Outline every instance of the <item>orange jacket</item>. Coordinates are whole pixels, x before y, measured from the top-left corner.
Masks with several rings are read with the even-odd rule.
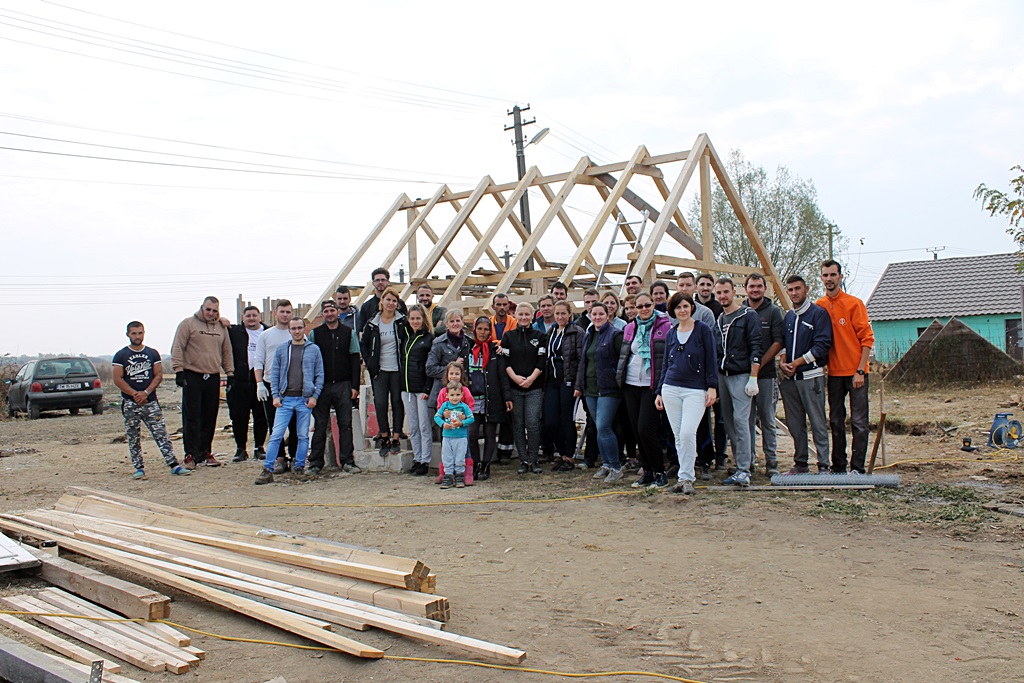
[[[856,297],[840,291],[834,299],[824,295],[815,303],[828,312],[832,322],[832,345],[829,351],[828,370],[830,376],[842,377],[855,375],[860,361],[863,348],[872,348],[874,343],[873,333],[865,304]],[[869,371],[869,367],[865,366],[865,372]]]
[[[506,325],[502,334],[504,334],[512,330],[517,328],[518,324],[516,318],[512,315],[506,315],[505,320],[505,325]],[[500,344],[500,341],[496,334],[496,316],[490,316],[492,331],[491,341]]]

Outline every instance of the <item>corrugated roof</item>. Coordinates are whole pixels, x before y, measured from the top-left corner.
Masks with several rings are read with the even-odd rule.
[[[1024,275],[1017,272],[1018,255],[1014,253],[893,263],[888,265],[866,304],[872,321],[897,320],[923,318],[1020,313],[1022,304],[1020,287],[1024,284]]]

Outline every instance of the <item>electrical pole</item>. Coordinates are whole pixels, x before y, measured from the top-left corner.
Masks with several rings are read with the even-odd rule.
[[[536,118],[523,122],[521,113],[530,110],[529,103],[524,109],[516,105],[507,114],[513,117],[513,125],[504,127],[505,131],[514,130],[517,164],[518,180],[522,180],[526,173],[526,167],[524,147],[523,126],[536,123]],[[531,233],[531,228],[528,197],[528,192],[524,192],[520,200],[521,221],[525,228],[527,234]],[[531,271],[534,267],[532,256],[527,261],[525,265],[526,270]]]
[[[938,253],[946,249],[946,247],[937,247],[927,248],[926,251],[933,254],[933,260],[938,260]]]

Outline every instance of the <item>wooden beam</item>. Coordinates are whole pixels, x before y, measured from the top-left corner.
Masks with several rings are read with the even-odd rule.
[[[684,161],[688,158],[690,150],[648,157],[644,165],[654,167],[669,163]],[[590,176],[623,171],[630,162],[627,161],[592,167],[586,174]],[[564,182],[572,172],[537,177],[531,185],[536,186]],[[506,192],[514,189],[519,182],[510,182],[494,186],[487,192]],[[444,201],[468,199],[472,194],[471,190],[449,195]],[[415,201],[411,200],[402,205],[401,209],[413,208],[425,205],[426,201],[421,199]],[[579,180],[579,184],[586,184],[586,180]]]
[[[609,195],[587,233],[566,266],[565,272],[559,280],[564,283],[569,283],[576,275],[585,259],[584,254],[591,250],[598,235],[611,214],[617,201],[622,195],[632,176],[632,170],[634,166],[645,161],[648,157],[646,148],[641,145],[636,151],[624,169],[623,174],[619,181]]]
[[[71,489],[90,493],[84,498],[65,495],[58,500],[57,507],[72,513],[86,514],[103,519],[108,515],[115,516],[114,524],[119,519],[149,526],[162,527],[175,530],[192,529],[207,535],[217,535],[275,548],[304,552],[346,561],[371,565],[407,573],[423,579],[431,570],[418,560],[381,553],[313,537],[289,535],[252,525],[222,520],[193,512],[119,495],[77,487]],[[121,508],[111,507],[109,503],[122,504]],[[130,508],[136,508],[134,514]],[[216,530],[219,525],[223,530]]]
[[[681,170],[679,175],[668,196],[663,211],[655,223],[652,233],[641,251],[641,255],[636,262],[634,272],[645,273],[653,264],[655,255],[666,232],[673,213],[676,210],[689,181],[697,166],[697,162],[707,144],[707,138],[706,134],[700,134],[697,138]]]
[[[39,576],[49,583],[103,605],[128,617],[152,620],[165,619],[170,616],[170,598],[154,591],[75,563],[63,558],[53,556],[41,551],[32,552],[41,562]]]
[[[453,299],[453,293],[458,293],[470,272],[478,262],[483,254],[486,247],[513,212],[517,204],[528,188],[533,179],[539,175],[539,170],[535,166],[530,168],[511,195],[501,208],[486,231],[479,239],[475,247],[466,258],[463,266],[456,274],[440,301],[439,305],[449,305]],[[505,277],[514,276],[515,271],[510,267]]]
[[[467,203],[458,211],[457,215],[441,235],[438,240],[416,272],[411,274],[410,278],[426,278],[433,271],[442,255],[447,251],[459,230],[469,218],[472,211],[476,208],[486,191],[494,185],[490,176],[484,176],[467,199]],[[410,293],[412,285],[408,285],[402,289],[401,298],[405,299]]]
[[[701,243],[696,240],[689,225],[684,222],[680,223],[685,227],[681,228],[674,223],[670,222],[667,228],[667,234],[678,242],[695,256],[700,256],[702,252]],[[639,211],[647,210],[651,221],[656,223],[660,215],[660,211],[643,198],[628,188],[625,188],[622,199]],[[614,186],[617,181],[610,173],[598,177],[610,186]],[[665,195],[669,194],[666,187]]]
[[[121,665],[106,659],[87,650],[73,643],[12,615],[0,615],[0,624],[72,660],[85,664],[90,664],[95,661],[102,661],[104,672],[118,673],[122,671]]]
[[[508,215],[508,219],[524,244],[528,241],[531,233],[528,231],[514,211]],[[536,260],[537,267],[543,268],[548,267],[549,263],[538,248],[534,248],[533,256]],[[499,206],[504,206],[506,202],[503,192],[496,192],[492,195]]]
[[[106,562],[197,597],[288,631],[319,643],[362,658],[381,658],[384,653],[380,650],[314,626],[295,615],[205,586],[195,581],[161,570],[150,567],[127,554],[116,550],[103,548],[65,536],[39,529],[31,524],[27,524],[10,515],[0,516],[0,529],[44,540],[54,540],[68,550]]]
[[[738,191],[733,184],[723,163],[712,145],[707,141],[707,148],[710,159],[710,164],[728,200],[741,224],[748,239],[761,264],[762,271],[772,286],[784,309],[792,309],[792,304],[784,285],[765,246],[758,233],[757,229],[742,203]]]
[[[494,266],[500,272],[504,272],[505,268],[504,263],[500,256],[488,245],[486,251],[487,256]],[[466,226],[479,242],[481,233],[471,218],[467,218]],[[457,200],[452,200],[451,205],[457,212],[461,210],[461,203]],[[452,270],[458,271],[459,266],[455,266]]]
[[[350,258],[316,301],[321,301],[333,296],[336,287],[348,277],[353,269],[363,257],[366,251],[383,231],[394,216],[410,199],[407,194],[403,193],[398,197],[385,214],[353,252]],[[311,321],[319,314],[319,306],[312,306],[306,315],[306,320]]]
[[[495,292],[507,292],[515,278],[517,273],[521,272],[529,258],[533,256],[537,245],[555,218],[562,210],[562,206],[574,187],[578,179],[584,172],[591,162],[587,157],[582,157],[571,174],[564,182],[557,195],[549,200],[549,206],[520,250],[513,258],[507,271],[495,288]],[[573,228],[569,235],[579,244],[579,236]]]
[[[710,173],[710,155],[706,149],[700,156],[700,198],[703,253],[702,257],[704,261],[713,261],[713,244],[714,240],[712,224],[712,193]]]
[[[83,676],[77,664],[35,649],[28,645],[0,636],[0,679],[22,683],[81,683],[88,680],[88,676]]]
[[[98,542],[107,535],[138,545],[174,555],[179,563],[196,561],[270,580],[280,581],[298,587],[310,589],[421,617],[434,618],[448,609],[447,598],[402,589],[383,587],[379,584],[332,576],[306,569],[245,556],[231,552],[163,536],[140,529],[127,528],[98,520],[55,512],[46,513],[27,513],[23,516],[36,524],[41,517],[59,527],[56,532],[69,532],[79,536],[85,531],[94,531],[96,538],[87,540]]]
[[[578,246],[582,240],[581,236],[561,204],[557,210],[557,217],[572,240],[573,240],[574,246]],[[555,194],[548,185],[541,185],[540,190],[550,204],[555,201]],[[586,255],[586,263],[596,270],[599,269],[599,265],[589,252]],[[577,174],[573,174],[577,183],[582,176]],[[560,268],[558,274],[561,274]]]
[[[415,271],[418,265],[418,256],[416,236],[414,232],[407,244],[407,257],[410,273]],[[414,208],[406,210],[407,220],[407,232],[412,229],[413,224],[418,217]]]
[[[664,255],[657,255],[653,258],[655,263],[667,266],[686,268],[700,272],[718,272],[746,275],[762,272],[758,268],[721,263],[713,261],[706,261],[699,259],[692,259],[682,258]]]
[[[149,672],[162,672],[167,668],[166,663],[159,658],[156,653],[143,647],[134,645],[118,637],[107,629],[87,621],[61,617],[53,617],[36,614],[32,618],[37,621],[115,657]],[[29,596],[0,598],[0,603],[14,610],[50,614],[63,613],[63,611]]]

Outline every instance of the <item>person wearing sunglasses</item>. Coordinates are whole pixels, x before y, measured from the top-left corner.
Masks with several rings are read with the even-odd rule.
[[[666,488],[668,483],[660,435],[661,416],[655,404],[655,390],[662,371],[666,341],[674,328],[668,315],[655,310],[653,298],[649,294],[642,292],[636,296],[637,317],[625,327],[617,370],[619,383],[623,388],[623,396],[629,420],[623,428],[633,430],[638,446],[638,453],[643,475],[631,485],[635,488],[653,487]]]

